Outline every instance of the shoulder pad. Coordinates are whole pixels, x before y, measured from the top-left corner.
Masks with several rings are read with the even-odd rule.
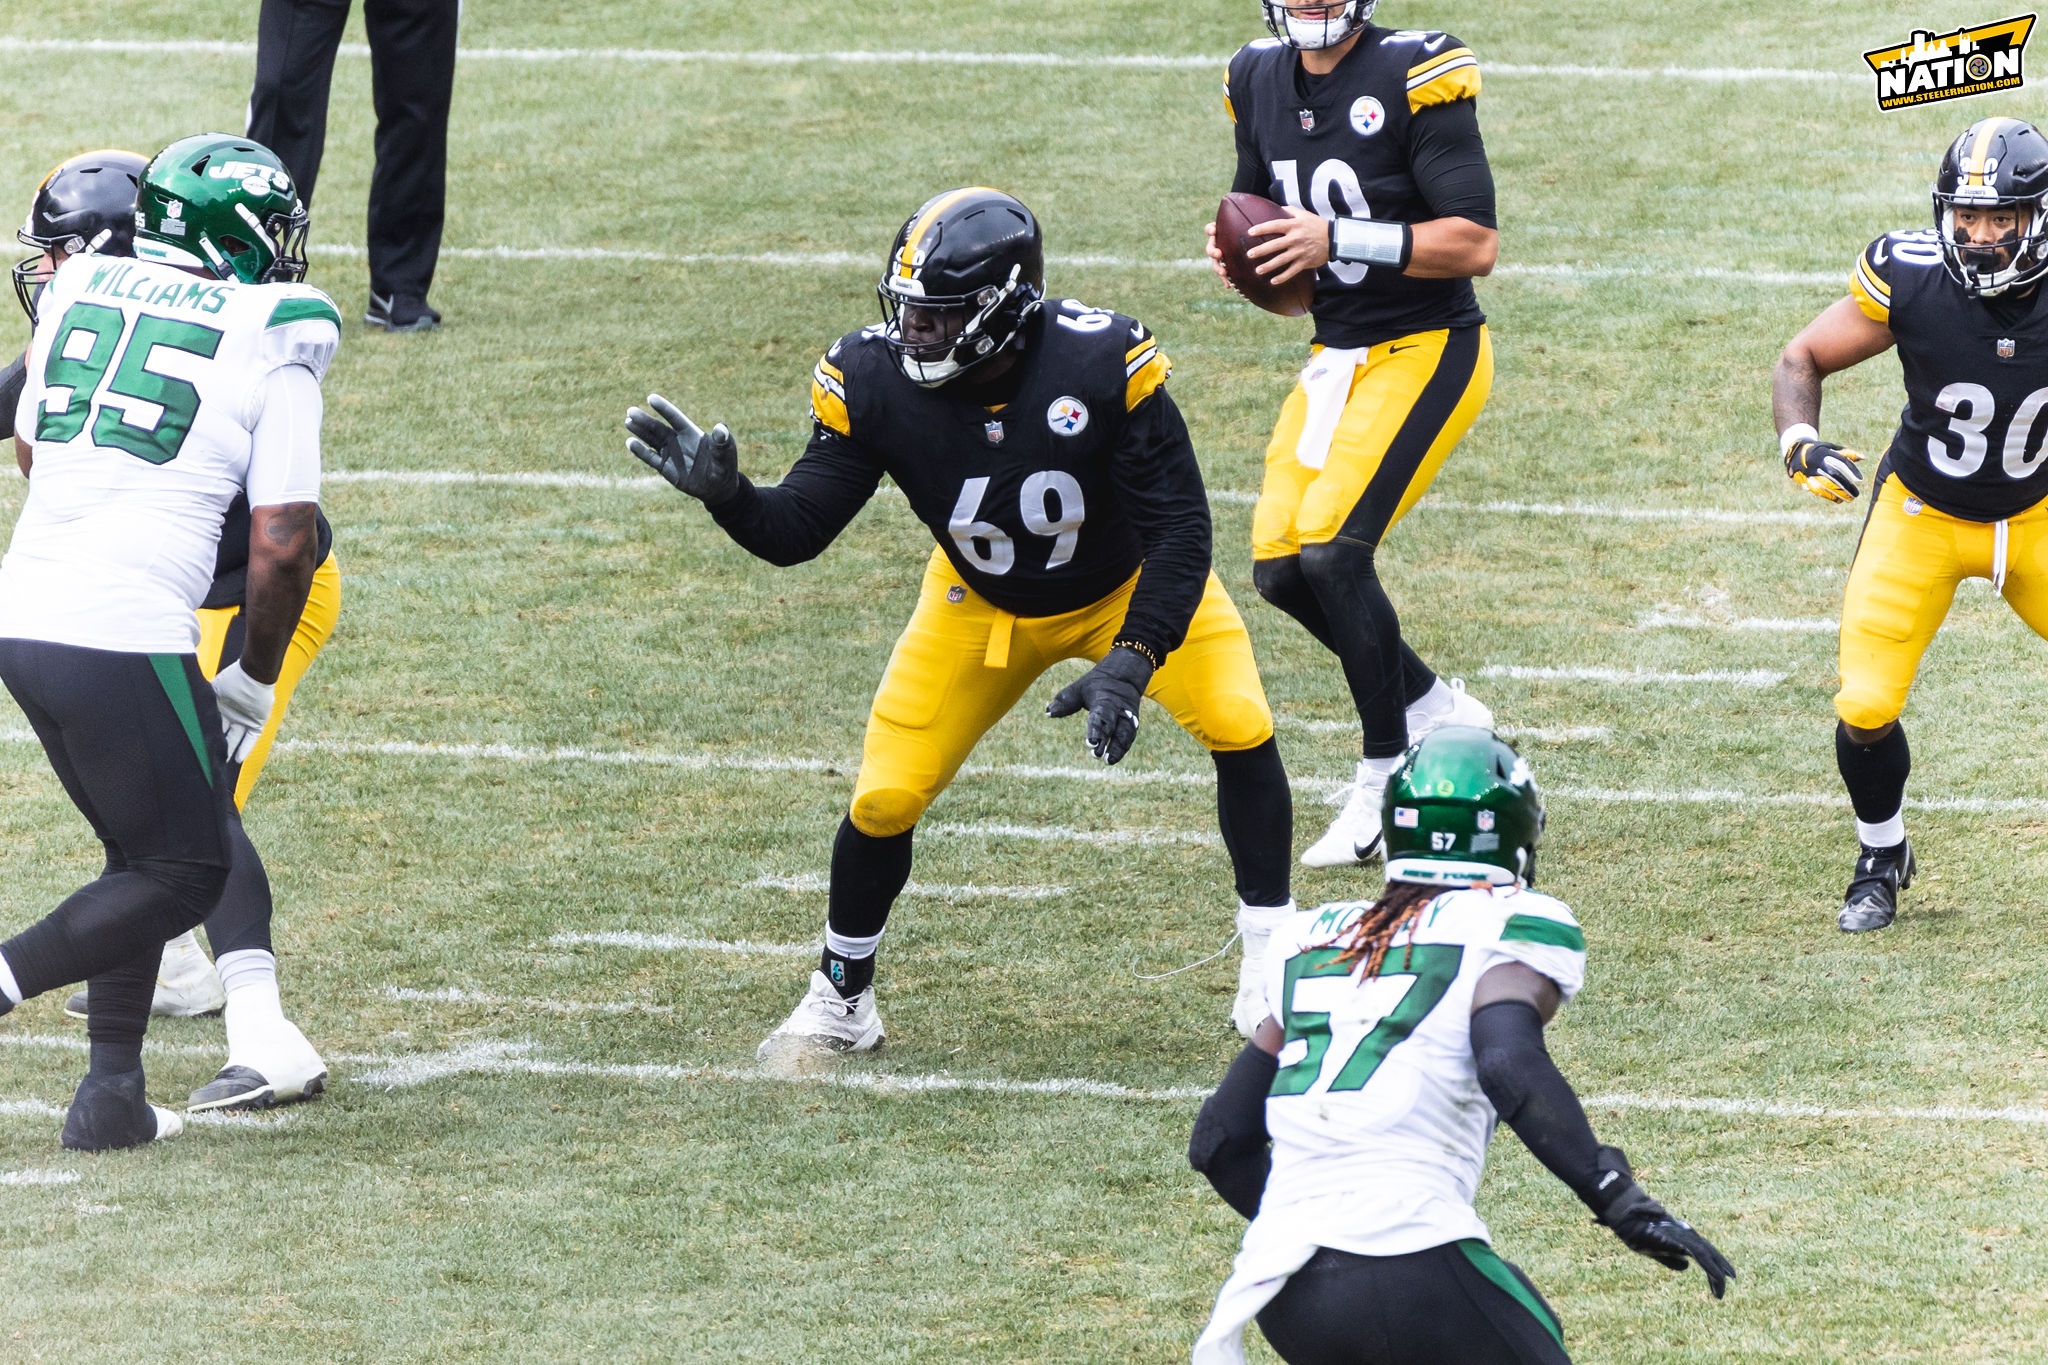
[[[1475,54],[1452,35],[1434,31],[1401,31],[1390,36],[1383,45],[1390,46],[1396,42],[1414,43],[1404,55],[1408,61],[1406,80],[1410,112],[1415,113],[1427,107],[1477,97],[1482,89],[1479,65]]]
[[[1915,269],[1942,268],[1943,262],[1937,235],[1930,229],[1892,231],[1874,241],[1859,256],[1850,274],[1850,294],[1864,315],[1881,324],[1889,326],[1893,289],[1906,271]]]
[[[264,316],[263,336],[258,349],[267,370],[293,364],[303,365],[319,380],[323,379],[339,342],[340,316],[334,304],[323,292],[310,286],[294,284],[273,287]]]
[[[1523,890],[1499,898],[1507,917],[1501,931],[1501,940],[1543,943],[1581,952],[1585,949],[1583,933],[1573,913],[1563,902],[1538,892]]]
[[[1125,350],[1126,410],[1132,410],[1164,385],[1171,372],[1171,361],[1159,345],[1157,339],[1141,322],[1118,315],[1119,325],[1128,323],[1123,339],[1128,343]]]
[[[834,342],[813,369],[811,399],[812,416],[819,426],[843,436],[851,436],[851,421],[846,388],[847,372],[853,368],[854,358],[875,328],[847,335]]]

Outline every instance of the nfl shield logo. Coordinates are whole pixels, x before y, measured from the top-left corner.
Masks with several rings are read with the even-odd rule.
[[[2015,355],[2016,347],[2015,340],[2008,338],[2000,338],[1996,344],[1996,352],[1998,357],[2002,359],[2009,359]]]
[[[1303,108],[1298,111],[1302,132],[1313,132],[1315,125],[1315,112],[1311,109]]]
[[[1481,810],[1476,813],[1475,820],[1477,829],[1481,831],[1492,831],[1495,827],[1495,815],[1493,811]]]
[[[998,420],[990,420],[985,425],[985,435],[988,442],[992,445],[1001,445],[1005,438],[1003,423]]]
[[[948,602],[954,604],[959,604],[965,600],[965,589],[957,584],[949,587],[946,594]]]

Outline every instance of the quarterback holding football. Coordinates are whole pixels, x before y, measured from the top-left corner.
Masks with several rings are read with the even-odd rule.
[[[1406,747],[1440,724],[1492,724],[1490,710],[1435,674],[1402,639],[1400,620],[1377,574],[1376,557],[1389,530],[1417,503],[1485,403],[1493,380],[1492,346],[1470,279],[1491,271],[1497,252],[1494,187],[1477,120],[1479,62],[1468,47],[1444,32],[1387,30],[1371,23],[1377,0],[1318,5],[1263,0],[1270,39],[1248,44],[1230,61],[1224,89],[1238,154],[1232,199],[1258,194],[1286,210],[1249,230],[1264,241],[1245,252],[1257,273],[1276,286],[1312,273],[1313,343],[1308,361],[1285,401],[1266,452],[1264,482],[1253,520],[1254,585],[1262,596],[1298,621],[1340,661],[1362,725],[1362,756],[1344,810],[1302,860],[1313,867],[1363,863],[1378,852],[1380,795]],[[1227,282],[1225,252],[1212,222],[1208,251]]]

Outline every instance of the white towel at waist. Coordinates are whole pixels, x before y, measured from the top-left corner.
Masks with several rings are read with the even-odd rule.
[[[1314,1255],[1320,1244],[1308,1220],[1262,1211],[1248,1228],[1231,1274],[1220,1291],[1211,1318],[1194,1346],[1191,1365],[1246,1365],[1242,1331],[1283,1288],[1289,1277]]]
[[[1305,467],[1320,470],[1325,465],[1333,438],[1347,401],[1356,369],[1366,363],[1368,348],[1341,349],[1325,347],[1312,355],[1299,378],[1307,399],[1305,421],[1295,449],[1295,459]]]

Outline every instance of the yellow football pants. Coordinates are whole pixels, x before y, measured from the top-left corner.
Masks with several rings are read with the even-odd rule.
[[[1452,449],[1472,425],[1489,396],[1494,372],[1490,334],[1483,328],[1422,332],[1374,346],[1356,371],[1323,468],[1300,464],[1295,451],[1307,418],[1308,395],[1299,381],[1286,399],[1267,449],[1263,487],[1253,515],[1253,558],[1263,560],[1298,554],[1302,545],[1327,543],[1340,535],[1373,546],[1423,496]]]
[[[242,765],[235,793],[236,808],[242,809],[265,764],[294,691],[335,628],[341,604],[341,577],[332,552],[316,569],[307,600],[276,682],[274,705],[264,730]],[[210,680],[218,670],[224,645],[242,609],[202,609],[197,613],[202,631],[197,658],[204,675]]]
[[[1950,608],[1958,582],[1967,577],[2003,578],[2002,596],[2035,633],[2048,638],[2048,501],[2000,523],[1975,522],[1951,516],[1918,502],[1894,476],[1878,490],[1853,562],[1844,598],[1839,643],[1840,688],[1834,700],[1838,716],[1849,726],[1865,730],[1878,729],[1900,717],[1920,662]]]
[[[967,587],[942,551],[934,550],[925,572],[919,602],[895,649],[874,700],[850,812],[853,826],[872,837],[888,837],[911,829],[952,778],[984,733],[1014,706],[1047,668],[1068,658],[1098,661],[1109,651],[1138,579],[1136,575],[1108,597],[1072,613],[1021,618],[999,609]],[[1228,594],[1212,571],[1184,642],[1166,658],[1146,692],[1198,741],[1211,751],[1251,750],[1273,736],[1273,723],[1244,625]]]

